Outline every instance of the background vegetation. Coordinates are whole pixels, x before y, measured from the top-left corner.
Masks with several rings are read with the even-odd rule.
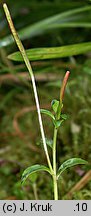
[[[10,9],[16,28],[19,32],[21,38],[26,49],[32,49],[32,56],[34,56],[32,60],[32,65],[36,79],[41,107],[51,109],[51,102],[53,98],[59,99],[59,93],[62,79],[66,70],[70,70],[71,74],[64,100],[64,113],[69,114],[69,118],[64,124],[59,131],[58,137],[57,148],[58,164],[71,157],[81,157],[89,162],[89,166],[77,166],[65,172],[59,182],[59,199],[91,199],[91,170],[90,166],[91,162],[91,50],[91,44],[88,45],[84,44],[86,42],[91,42],[91,0],[78,1],[66,0],[36,0],[26,1],[22,0],[16,1],[7,0],[6,2]],[[27,181],[26,185],[22,187],[20,181],[22,172],[26,167],[37,163],[39,164],[44,162],[46,165],[46,160],[43,151],[39,127],[35,104],[34,97],[32,90],[31,82],[23,62],[12,61],[6,57],[12,53],[17,51],[17,48],[10,35],[10,31],[2,8],[3,1],[1,0],[0,15],[0,199],[53,199],[53,192],[52,183],[50,177],[45,173],[34,176],[32,181]],[[40,60],[37,62],[36,52],[36,48],[58,47],[83,43],[82,47],[82,51],[77,53],[81,48],[80,46],[74,49],[75,54],[71,54],[70,49],[67,55],[63,58],[57,57],[54,48],[55,58],[49,53],[50,60],[47,53],[43,61],[44,50],[40,56]],[[43,122],[46,134],[47,141],[52,143],[53,127],[48,117],[43,116]],[[31,60],[31,51],[29,51],[30,58]],[[65,50],[66,54],[69,50]]]

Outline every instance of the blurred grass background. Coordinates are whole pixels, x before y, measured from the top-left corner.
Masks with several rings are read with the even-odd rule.
[[[10,35],[10,31],[6,21],[2,6],[3,1],[0,1],[0,199],[53,199],[53,191],[51,178],[45,173],[39,174],[32,182],[28,180],[25,186],[21,186],[20,180],[22,171],[28,166],[38,163],[39,164],[46,164],[46,160],[42,146],[40,133],[34,98],[31,83],[26,68],[22,62],[17,62],[9,60],[6,56],[18,50]],[[69,118],[60,129],[58,135],[57,149],[58,165],[65,160],[71,157],[80,157],[87,160],[89,162],[89,166],[81,166],[75,167],[65,172],[59,182],[59,199],[91,199],[91,170],[90,166],[91,162],[91,51],[79,55],[62,58],[47,60],[34,61],[31,63],[35,74],[41,107],[51,109],[51,101],[54,99],[59,99],[59,93],[62,79],[66,70],[70,70],[71,74],[65,95],[63,112],[69,114]],[[26,49],[48,47],[56,47],[75,44],[78,43],[91,42],[91,0],[78,1],[66,0],[65,1],[59,0],[36,0],[26,1],[22,0],[16,1],[7,0],[6,2],[11,12],[14,23],[16,28],[19,32],[21,38]],[[43,122],[47,139],[51,142],[53,134],[53,126],[49,118],[43,116]],[[57,19],[54,18],[57,14]],[[49,148],[50,154],[51,156],[51,152]],[[85,8],[84,10],[80,8]],[[66,15],[61,14],[66,13]]]

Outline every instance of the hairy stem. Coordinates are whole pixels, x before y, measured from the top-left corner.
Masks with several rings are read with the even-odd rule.
[[[31,77],[33,88],[35,98],[36,104],[38,115],[40,127],[42,139],[43,140],[43,144],[47,160],[49,167],[51,171],[51,173],[53,172],[52,167],[49,156],[47,147],[46,142],[44,131],[43,126],[41,115],[40,110],[39,101],[36,87],[35,80],[32,69],[31,65],[27,56],[26,52],[20,39],[19,38],[19,37],[15,29],[10,13],[6,4],[3,4],[3,6],[7,20],[9,24],[12,34],[18,47],[20,51],[24,61]]]
[[[57,200],[58,200],[58,193],[57,182],[57,178],[56,174],[57,176],[56,169],[56,145],[57,135],[57,131],[59,131],[55,128],[54,127],[54,132],[53,145],[53,169],[54,173],[53,177],[54,191],[54,199]]]

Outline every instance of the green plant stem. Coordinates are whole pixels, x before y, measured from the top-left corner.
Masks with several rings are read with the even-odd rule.
[[[38,197],[37,191],[37,187],[36,183],[33,183],[33,189],[35,200],[36,200],[40,199]]]
[[[43,126],[42,119],[40,111],[39,99],[38,98],[37,90],[35,82],[35,80],[32,69],[31,65],[27,56],[26,52],[20,39],[19,38],[19,37],[15,29],[10,13],[6,4],[3,4],[3,6],[7,20],[9,24],[12,34],[18,47],[20,51],[24,61],[31,77],[33,88],[35,98],[36,104],[38,115],[40,127],[41,134],[43,142],[43,144],[47,160],[51,173],[53,173],[53,171],[49,156],[47,147],[46,142],[44,131]]]
[[[53,169],[54,173],[53,177],[54,191],[54,199],[57,200],[58,200],[58,193],[57,180],[56,166],[56,147],[57,133],[58,129],[54,128],[54,132],[53,143]]]

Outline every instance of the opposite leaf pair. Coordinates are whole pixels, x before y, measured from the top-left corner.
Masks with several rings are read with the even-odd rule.
[[[10,13],[6,4],[3,5],[6,16],[8,22],[13,36],[15,40],[23,59],[31,77],[34,93],[36,104],[37,109],[38,113],[39,122],[41,134],[42,135],[43,145],[47,161],[48,165],[48,167],[43,165],[34,165],[30,167],[29,167],[23,172],[22,177],[22,182],[25,182],[26,179],[34,173],[38,171],[46,171],[51,175],[53,179],[54,195],[54,199],[57,200],[58,200],[58,187],[57,182],[59,178],[59,177],[63,172],[65,170],[68,168],[78,164],[84,164],[88,163],[84,160],[79,158],[73,158],[66,161],[62,164],[61,165],[57,171],[56,149],[57,137],[58,128],[67,117],[65,114],[61,114],[61,112],[63,105],[63,100],[65,89],[70,72],[68,71],[67,71],[63,81],[60,93],[60,99],[59,101],[55,100],[52,103],[52,107],[55,114],[53,115],[50,111],[46,110],[40,110],[39,102],[38,97],[36,85],[34,76],[31,65],[26,52],[20,39],[15,29]],[[49,152],[48,152],[46,140],[43,127],[41,115],[41,112],[45,114],[50,116],[52,118],[54,125],[54,132],[52,150],[52,157],[50,160]]]

